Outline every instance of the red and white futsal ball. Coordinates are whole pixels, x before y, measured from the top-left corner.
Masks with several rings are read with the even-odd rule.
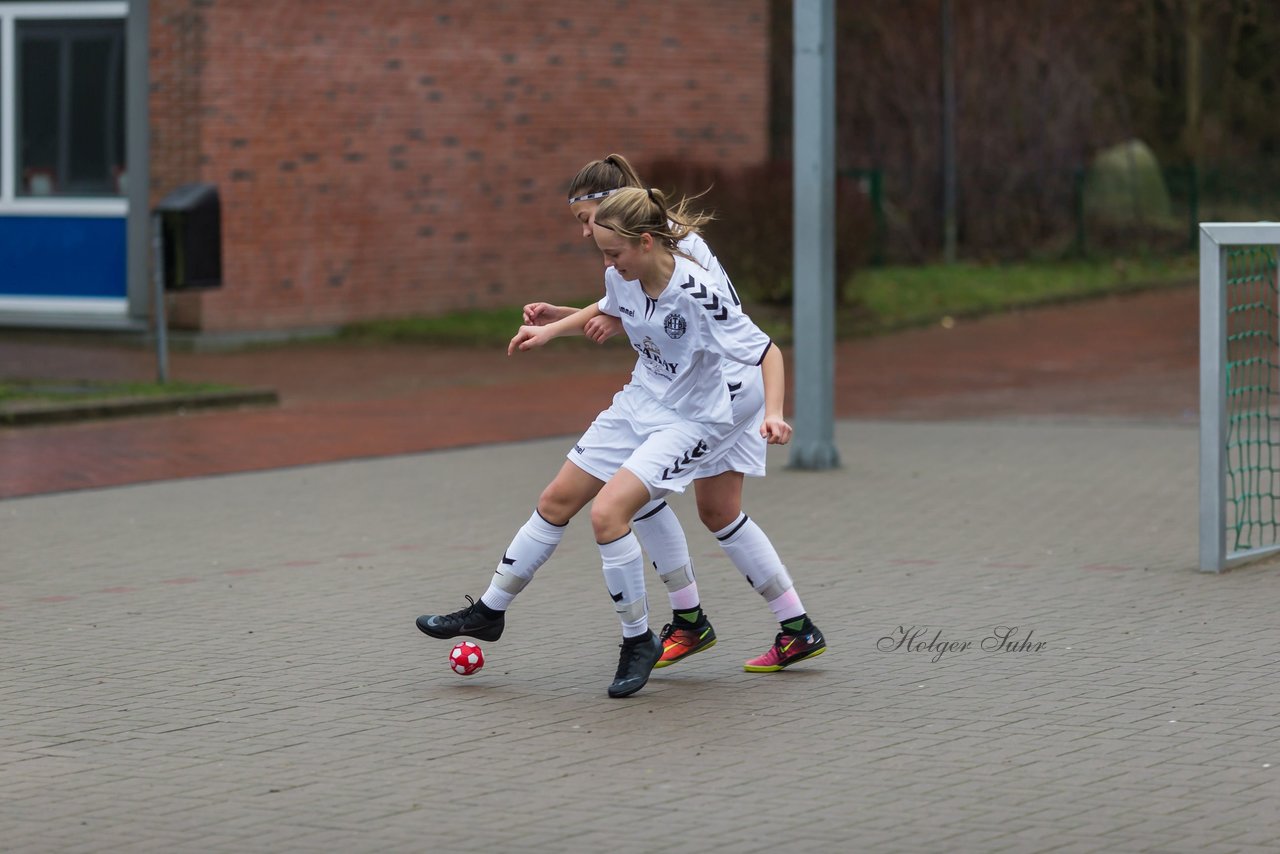
[[[464,641],[457,644],[450,653],[449,660],[450,667],[457,673],[461,675],[470,675],[479,671],[484,666],[484,656],[479,645],[470,641]]]

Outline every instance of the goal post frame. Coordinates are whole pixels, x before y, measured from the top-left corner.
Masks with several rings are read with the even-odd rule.
[[[1280,223],[1201,223],[1200,228],[1199,263],[1200,269],[1200,318],[1199,553],[1199,570],[1215,573],[1280,550],[1280,543],[1237,552],[1229,551],[1226,533],[1226,494],[1228,422],[1226,397],[1227,333],[1226,276],[1228,272],[1227,253],[1231,248],[1250,246],[1280,246]]]

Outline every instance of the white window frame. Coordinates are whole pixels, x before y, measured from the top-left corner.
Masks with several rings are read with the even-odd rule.
[[[128,20],[128,2],[25,2],[21,3],[0,3],[0,216],[14,215],[31,216],[85,216],[124,217],[128,215],[128,198],[23,197],[16,194],[17,181],[16,170],[16,23],[23,20]]]

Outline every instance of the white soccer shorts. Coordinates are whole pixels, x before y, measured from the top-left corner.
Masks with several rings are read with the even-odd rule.
[[[730,471],[739,472],[747,476],[762,477],[766,475],[767,442],[759,433],[764,415],[764,396],[762,376],[758,369],[748,373],[740,388],[730,387],[735,424],[743,425],[743,429],[736,431],[736,439],[726,444],[719,454],[699,468],[696,478],[706,478]]]
[[[694,479],[729,470],[723,467],[729,454],[741,443],[747,449],[750,430],[761,443],[758,418],[746,418],[736,425],[709,425],[688,421],[635,387],[628,386],[616,395],[610,408],[600,414],[567,455],[568,459],[592,477],[607,483],[622,467],[628,469],[648,487],[651,497],[658,498],[673,492],[683,492]],[[735,458],[746,457],[746,450]]]

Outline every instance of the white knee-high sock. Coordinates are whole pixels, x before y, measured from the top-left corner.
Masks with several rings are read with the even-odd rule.
[[[517,533],[499,563],[488,588],[480,599],[485,605],[496,610],[506,610],[520,591],[529,583],[537,569],[551,556],[561,540],[566,526],[556,526],[547,521],[536,511]]]
[[[667,589],[672,610],[690,610],[701,604],[685,534],[676,515],[663,499],[656,499],[643,507],[632,521],[632,528]]]
[[[639,542],[633,533],[629,532],[624,536],[611,542],[598,545],[601,554],[604,579],[621,623],[623,638],[643,635],[648,632],[648,621],[647,602],[645,594],[643,557]]]
[[[714,533],[730,560],[751,585],[765,600],[780,622],[805,613],[802,603],[794,590],[792,581],[770,540],[760,527],[742,512],[735,522]]]

